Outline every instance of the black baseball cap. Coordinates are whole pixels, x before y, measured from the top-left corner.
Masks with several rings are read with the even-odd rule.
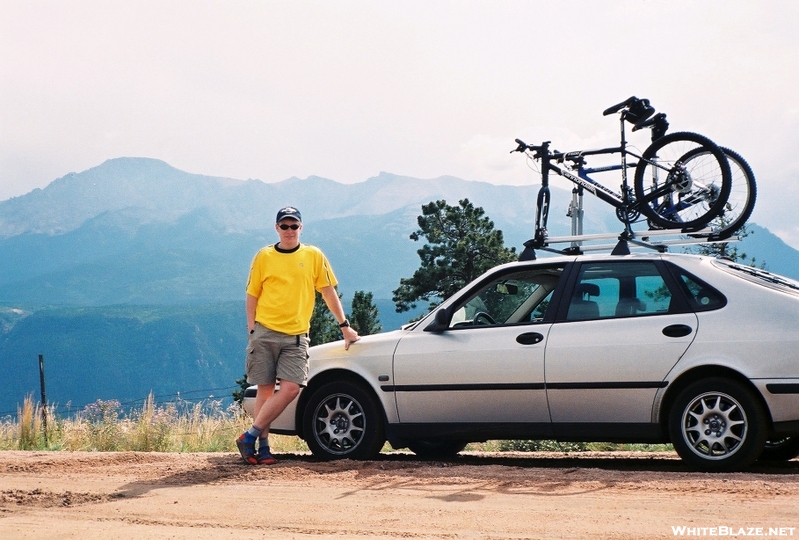
[[[293,207],[289,206],[283,208],[278,211],[276,219],[276,223],[284,219],[293,219],[299,222],[302,222],[301,214],[299,210]]]

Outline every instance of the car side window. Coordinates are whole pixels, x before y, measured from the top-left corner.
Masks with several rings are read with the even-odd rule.
[[[578,279],[569,302],[566,320],[573,321],[625,317],[668,313],[671,302],[671,292],[655,263],[650,261],[622,261],[611,262],[584,263],[580,269]]]
[[[478,289],[463,303],[454,309],[449,328],[457,328],[490,325],[508,325],[541,322],[546,312],[553,292],[561,276],[562,268],[556,267],[522,270],[501,275],[486,283]]]
[[[677,274],[679,282],[683,285],[691,307],[695,311],[708,311],[718,309],[726,305],[726,298],[717,290],[679,267],[673,266]]]

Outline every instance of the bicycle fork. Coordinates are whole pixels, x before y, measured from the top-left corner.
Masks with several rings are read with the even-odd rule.
[[[541,160],[542,180],[542,184],[539,190],[537,198],[534,241],[534,247],[540,248],[545,245],[547,234],[547,224],[550,205],[550,191],[548,178],[549,174],[550,157],[549,150],[549,141],[543,142],[539,151],[539,156]]]

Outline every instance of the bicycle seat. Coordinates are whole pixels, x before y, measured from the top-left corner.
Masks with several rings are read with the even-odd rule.
[[[607,116],[608,115],[616,113],[623,109],[627,107],[634,101],[639,99],[633,96],[622,102],[612,106],[603,111],[603,115]]]
[[[633,96],[624,101],[606,109],[602,115],[609,115],[623,110],[623,118],[633,124],[638,124],[645,121],[656,111],[650,104],[649,100],[644,98],[642,99]]]

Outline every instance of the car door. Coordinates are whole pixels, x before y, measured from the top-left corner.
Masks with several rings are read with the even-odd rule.
[[[569,302],[564,302],[548,336],[545,361],[548,403],[555,433],[559,433],[558,425],[589,423],[648,423],[652,421],[653,401],[658,390],[666,385],[665,377],[686,350],[696,335],[697,319],[695,314],[687,310],[665,267],[657,261],[623,260],[617,261],[581,263]]]
[[[550,326],[542,320],[550,298],[560,278],[562,267],[549,267],[503,272],[488,279],[448,309],[448,323],[442,331],[432,332],[420,330],[410,333],[399,342],[394,357],[394,377],[397,409],[401,423],[499,423],[516,422],[549,424],[549,420],[544,383],[544,350]]]

